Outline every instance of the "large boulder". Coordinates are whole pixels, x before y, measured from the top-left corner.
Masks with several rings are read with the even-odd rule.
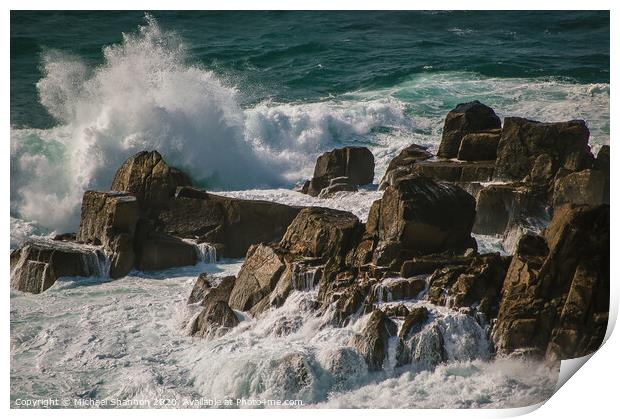
[[[314,172],[313,178],[304,185],[302,192],[306,193],[312,196],[318,196],[324,188],[329,187],[332,179],[343,177],[349,178],[347,183],[353,186],[363,185],[372,183],[374,176],[374,169],[375,165],[373,153],[367,147],[344,147],[344,148],[332,150],[321,155],[317,160]]]
[[[492,109],[476,100],[468,103],[460,104],[448,113],[445,120],[443,129],[442,138],[437,155],[443,158],[453,158],[457,157],[461,143],[462,138],[467,134],[480,132],[497,129],[501,128],[501,120]]]
[[[171,235],[212,243],[222,243],[223,257],[243,257],[251,245],[266,242],[279,241],[289,225],[302,208],[266,201],[238,199],[209,193],[189,187],[183,187],[178,190],[173,200],[165,207],[159,211],[154,220],[155,229]]]
[[[163,205],[173,197],[178,186],[192,185],[189,177],[181,171],[168,165],[157,151],[142,151],[127,159],[115,174],[111,187],[111,191],[122,192],[129,192],[137,197],[141,205],[145,208],[151,208]]]
[[[561,169],[566,172],[572,172],[590,168],[594,160],[588,144],[589,131],[583,119],[556,123],[543,123],[522,118],[512,117],[505,119],[501,137],[498,145],[495,178],[499,180],[508,180],[517,181],[526,180],[538,183],[549,183]]]
[[[231,308],[243,311],[248,311],[265,298],[273,291],[285,268],[285,262],[281,251],[273,247],[262,244],[251,246],[248,251],[245,262],[242,266],[232,289],[228,302]]]
[[[407,176],[414,173],[414,168],[416,163],[429,159],[433,156],[426,147],[415,144],[413,144],[403,149],[398,155],[391,160],[380,183],[379,189],[384,190],[387,186],[395,183],[395,179]]]
[[[601,345],[606,331],[609,307],[610,255],[610,218],[609,205],[595,207],[578,207],[562,206],[555,214],[543,237],[527,235],[520,240],[505,279],[497,321],[493,329],[492,337],[498,353],[503,354],[519,351],[543,355],[550,361],[584,356],[596,350]]]
[[[399,327],[380,310],[374,310],[370,316],[362,332],[353,336],[349,341],[349,345],[353,347],[358,353],[364,357],[370,371],[377,371],[382,370],[388,354],[388,342],[390,338],[396,336]]]
[[[105,267],[105,258],[104,253],[92,246],[81,245],[69,242],[44,240],[28,240],[18,248],[13,251],[10,256],[11,276],[11,288],[21,291],[32,293],[41,293],[49,288],[61,277],[71,277],[75,276],[84,277],[99,277],[106,276]]]
[[[475,215],[475,198],[457,186],[447,183],[437,182],[429,178],[417,176],[402,179],[394,186],[387,187],[382,198],[372,205],[366,226],[366,236],[375,236],[379,243],[374,250],[373,261],[376,265],[388,265],[395,260],[399,260],[406,255],[438,253],[446,251],[459,252],[476,245],[470,234]]]
[[[490,160],[495,161],[497,156],[497,150],[501,134],[501,129],[484,132],[467,134],[462,138],[457,156],[459,160],[474,161],[481,161]]]
[[[81,211],[80,227],[76,235],[76,241],[103,246],[110,256],[111,261],[110,278],[119,278],[128,274],[135,264],[134,243],[134,237],[140,215],[140,209],[136,197],[127,193],[110,192],[86,191],[83,196]]]

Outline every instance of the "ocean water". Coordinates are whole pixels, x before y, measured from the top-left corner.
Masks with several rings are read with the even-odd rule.
[[[168,162],[188,172],[199,186],[228,195],[303,205],[320,205],[349,210],[365,221],[371,203],[381,195],[374,186],[321,201],[293,190],[310,176],[319,153],[349,144],[369,146],[376,158],[376,185],[390,160],[404,147],[414,142],[437,150],[444,116],[457,103],[477,99],[493,107],[500,117],[521,116],[549,122],[579,118],[587,120],[594,152],[609,141],[609,13],[601,12],[155,12],[11,12],[11,249],[28,237],[76,230],[83,191],[109,188],[115,170],[131,154],[146,149],[158,149]],[[249,397],[301,398],[306,406],[333,407],[515,407],[539,402],[551,396],[558,370],[513,359],[489,360],[486,337],[459,313],[432,306],[435,327],[452,340],[450,362],[434,367],[390,368],[383,374],[369,373],[357,357],[345,349],[349,336],[364,325],[365,317],[344,328],[327,327],[306,308],[316,291],[299,292],[282,307],[257,320],[249,319],[227,336],[207,343],[187,336],[186,325],[197,312],[184,303],[199,272],[236,273],[242,261],[227,261],[152,274],[136,272],[121,280],[64,278],[40,296],[11,292],[11,397],[144,398]],[[300,386],[288,379],[290,355],[301,354],[310,373],[309,385]],[[480,249],[505,251],[511,247],[500,238],[478,236]],[[283,322],[290,332],[273,336]]]

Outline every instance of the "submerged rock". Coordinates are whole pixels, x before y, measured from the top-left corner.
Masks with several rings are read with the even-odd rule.
[[[11,276],[11,288],[20,291],[32,293],[40,293],[48,289],[61,277],[89,277],[93,276],[98,277],[107,276],[104,253],[91,246],[81,245],[59,241],[37,240],[31,240],[26,242],[12,252],[10,256]]]
[[[357,334],[352,337],[349,343],[359,353],[365,358],[369,371],[377,371],[382,369],[388,353],[388,340],[397,334],[397,325],[391,320],[380,310],[374,310],[370,316],[361,334]]]
[[[545,231],[544,238],[533,239],[530,235],[522,238],[508,270],[504,284],[498,316],[491,336],[500,355],[522,350],[543,355],[550,360],[568,359],[586,355],[598,349],[602,342],[606,331],[609,307],[610,252],[609,205],[572,208],[565,206],[555,213],[552,222]]]
[[[467,134],[474,133],[501,128],[501,120],[492,109],[476,100],[468,103],[459,104],[458,106],[449,112],[445,119],[441,141],[437,155],[443,158],[453,158],[457,157],[461,143],[462,138]]]
[[[220,278],[216,277],[206,272],[199,275],[188,299],[187,304],[192,304],[199,303],[205,307],[218,301],[223,301],[228,302],[231,293],[235,282],[235,276],[227,276]]]
[[[225,301],[215,301],[214,303],[207,305],[197,317],[191,327],[191,335],[210,338],[215,337],[219,337],[223,335],[239,324],[239,321],[234,312]]]
[[[314,172],[313,178],[304,185],[302,192],[314,196],[319,196],[322,190],[329,187],[332,180],[336,178],[347,177],[349,186],[357,186],[372,183],[374,176],[374,169],[375,165],[373,153],[367,147],[344,147],[344,148],[332,150],[321,155],[317,160]]]

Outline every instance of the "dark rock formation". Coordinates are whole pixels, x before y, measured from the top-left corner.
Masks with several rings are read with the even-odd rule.
[[[199,275],[188,299],[187,304],[192,304],[199,303],[205,307],[218,301],[228,302],[231,293],[235,282],[235,276],[227,276],[220,278],[205,272]]]
[[[521,183],[513,184],[502,184],[490,185],[480,190],[477,197],[476,212],[476,219],[472,231],[477,234],[500,235],[519,225],[528,227],[530,218],[544,219],[548,217],[546,195],[546,186],[528,185]]]
[[[264,298],[268,296],[275,287],[285,267],[285,263],[281,254],[275,249],[266,245],[260,244],[251,247],[248,251],[245,261],[237,277],[228,302],[232,308],[243,311],[247,311],[257,304]]]
[[[192,185],[186,174],[168,165],[157,151],[142,151],[127,159],[116,173],[111,186],[111,191],[122,192],[128,192],[136,196],[140,204],[145,208],[153,208],[164,204],[172,198],[178,186]]]
[[[583,356],[596,350],[601,345],[606,331],[609,307],[610,251],[610,220],[609,205],[593,207],[580,207],[572,209],[568,206],[561,207],[554,215],[552,222],[545,231],[544,239],[525,236],[521,239],[506,275],[498,316],[492,335],[497,351],[502,354],[519,350],[544,355],[550,360],[566,359]]]
[[[110,278],[119,278],[128,274],[135,264],[135,258],[133,240],[140,214],[140,209],[136,197],[127,193],[86,191],[83,197],[81,212],[80,227],[76,237],[78,241],[102,246],[111,256]]]
[[[330,180],[329,186],[321,190],[318,196],[320,198],[326,198],[331,197],[338,192],[357,192],[358,190],[357,186],[347,177],[339,177]]]
[[[225,301],[217,301],[212,304],[207,305],[194,321],[191,327],[191,335],[210,338],[215,337],[220,337],[239,324],[239,321],[234,312]]]
[[[448,255],[436,254],[434,255],[428,255],[413,258],[404,262],[401,267],[400,273],[402,277],[406,278],[418,275],[431,274],[437,269],[450,266],[468,266],[473,261],[474,257],[472,256]]]
[[[427,321],[428,317],[428,310],[424,307],[413,307],[409,312],[404,321],[399,333],[399,337],[403,340],[406,340],[412,335],[419,332]]]
[[[510,257],[502,257],[497,254],[476,256],[468,266],[456,265],[440,268],[433,273],[429,280],[428,300],[437,305],[446,305],[451,308],[457,309],[462,307],[475,309],[479,313],[483,313],[487,322],[496,317],[502,288],[508,265],[510,261]]]
[[[401,151],[396,157],[391,160],[381,181],[379,189],[384,190],[387,186],[395,184],[395,180],[413,174],[416,163],[429,159],[434,156],[425,147],[414,144],[412,144]]]
[[[584,121],[578,120],[555,123],[544,123],[513,117],[505,119],[501,137],[498,147],[495,178],[501,180],[521,181],[525,179],[531,182],[548,184],[560,170],[572,172],[590,168],[593,163],[593,158],[588,145],[589,131]]]
[[[499,118],[491,108],[477,101],[461,104],[454,109],[450,111],[446,117],[444,124],[441,143],[437,155],[443,158],[453,158],[457,157],[461,143],[462,138],[468,134],[501,128],[501,122]]]
[[[35,293],[40,293],[46,290],[54,284],[58,278],[75,276],[86,277],[107,275],[103,270],[103,263],[105,258],[102,252],[90,246],[81,245],[59,241],[37,240],[31,240],[26,242],[20,247],[11,252],[10,258],[11,274],[11,288],[24,292]]]
[[[470,234],[475,214],[475,199],[459,187],[450,184],[438,182],[428,178],[416,176],[399,180],[398,185],[386,188],[383,197],[372,205],[366,227],[366,237],[375,237],[378,242],[371,260],[375,265],[391,266],[394,261],[401,261],[393,269],[400,269],[400,264],[415,254],[427,254],[448,251],[460,252],[470,247],[475,247],[475,242]]]
[[[174,267],[193,265],[197,262],[197,253],[195,245],[186,242],[178,238],[171,236],[162,234],[152,233],[146,238],[140,241],[137,248],[137,269],[144,271],[149,271],[166,269]]]
[[[458,153],[458,160],[475,161],[481,161],[490,160],[495,161],[497,156],[497,150],[501,134],[501,129],[491,131],[468,134],[463,137],[461,141]]]
[[[204,192],[187,186],[179,189],[174,199],[156,215],[154,223],[156,230],[172,235],[212,243],[219,243],[223,244],[224,257],[243,257],[251,245],[266,242],[277,241],[281,239],[288,226],[302,208],[265,201],[240,199],[221,196]]]
[[[582,171],[570,173],[563,177],[557,179],[554,184],[553,199],[552,205],[554,209],[566,204],[574,206],[585,205],[591,205],[596,206],[604,203],[609,204],[609,193],[607,188],[609,187],[609,177],[604,171],[600,170],[587,169]]]
[[[397,325],[391,320],[380,310],[374,310],[371,315],[361,334],[354,335],[350,340],[349,345],[355,348],[365,359],[370,371],[378,371],[382,369],[385,360],[387,356],[388,342],[390,337],[396,336],[398,329]]]
[[[380,301],[387,301],[410,300],[416,298],[426,287],[426,280],[419,278],[387,278],[376,284],[375,291],[376,298]]]
[[[331,180],[336,178],[347,177],[350,185],[355,186],[372,183],[374,176],[374,157],[368,148],[362,147],[344,147],[344,148],[332,150],[321,155],[317,160],[313,178],[303,186],[302,192],[314,196],[318,196],[324,188],[329,187]]]

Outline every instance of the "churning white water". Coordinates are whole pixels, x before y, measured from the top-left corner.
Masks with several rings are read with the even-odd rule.
[[[431,314],[430,322],[409,345],[415,360],[411,365],[396,367],[394,347],[383,372],[368,372],[365,362],[348,344],[351,335],[362,330],[368,315],[342,328],[332,327],[326,316],[317,316],[314,306],[316,290],[294,291],[282,307],[269,311],[257,321],[244,314],[245,320],[228,334],[218,339],[204,340],[187,336],[187,325],[201,308],[185,304],[197,274],[206,270],[218,275],[235,274],[241,262],[226,262],[167,271],[152,275],[141,274],[114,281],[95,279],[62,279],[42,295],[33,295],[12,291],[11,324],[11,398],[30,398],[61,397],[91,399],[132,399],[136,400],[175,399],[179,405],[198,399],[260,399],[303,400],[303,406],[358,407],[495,407],[522,406],[542,401],[551,395],[557,378],[557,370],[513,360],[489,360],[489,344],[484,331],[470,316],[420,301],[408,304],[427,306]],[[438,364],[435,342],[443,342],[447,362]]]

